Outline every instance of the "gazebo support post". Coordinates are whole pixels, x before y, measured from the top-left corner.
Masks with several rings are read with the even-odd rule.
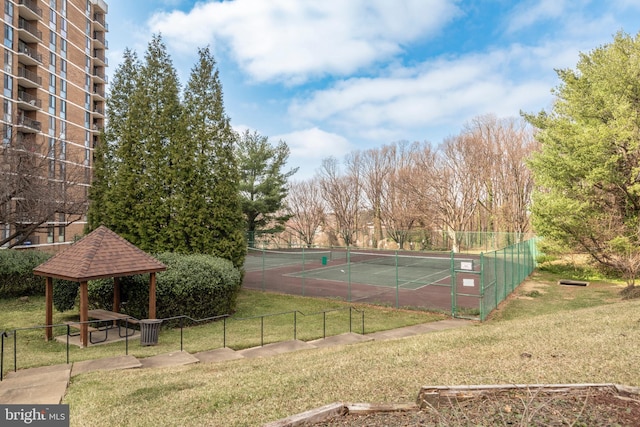
[[[149,296],[149,319],[156,319],[156,275],[154,271],[150,273]]]
[[[88,345],[88,282],[84,281],[80,283],[80,319],[81,325],[80,324],[81,347],[87,347]]]
[[[113,306],[113,310],[111,311],[118,313],[120,312],[120,303],[121,305],[120,296],[120,284],[119,277],[114,277],[114,287]]]
[[[51,325],[53,324],[53,277],[46,277],[45,300],[46,298],[46,317],[45,340],[48,341],[53,338],[52,329]]]

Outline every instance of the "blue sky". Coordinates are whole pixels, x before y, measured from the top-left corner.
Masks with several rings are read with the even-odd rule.
[[[296,179],[311,178],[328,155],[341,159],[349,152],[382,146],[398,140],[441,142],[445,138],[459,133],[470,119],[485,114],[516,118],[520,111],[535,112],[552,107],[551,89],[559,83],[554,69],[575,68],[579,55],[611,41],[618,30],[634,35],[640,30],[640,0],[474,0],[245,0],[225,1],[203,0],[109,0],[109,74],[115,71],[127,46],[142,57],[153,34],[161,34],[184,87],[197,57],[197,47],[211,47],[217,62],[224,93],[225,108],[236,130],[253,129],[274,143],[282,138],[291,148],[289,167],[300,167]]]

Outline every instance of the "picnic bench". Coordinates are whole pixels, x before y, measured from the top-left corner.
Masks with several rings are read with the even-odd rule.
[[[118,326],[118,333],[121,338],[134,335],[128,332],[128,325],[131,324],[132,325],[139,324],[139,320],[127,314],[121,313],[100,309],[96,309],[94,310],[89,310],[88,313],[89,317],[97,320],[107,322],[111,322],[112,327]],[[125,330],[124,335],[122,333],[123,325]]]
[[[89,317],[95,320],[96,327],[86,324],[89,335],[89,341],[93,344],[104,342],[108,339],[108,334],[110,329],[118,328],[118,334],[121,339],[132,335],[136,332],[129,333],[128,325],[134,325],[139,324],[139,320],[126,314],[99,309],[88,311]],[[80,331],[82,325],[80,322],[69,321],[63,323],[76,330]],[[93,335],[99,333],[105,336],[99,335],[100,338],[93,339]],[[80,332],[75,333],[69,333],[69,336],[75,336],[80,335]]]
[[[106,341],[108,337],[108,327],[98,328],[92,327],[91,325],[87,325],[87,330],[89,333],[89,339],[92,344],[100,343]],[[77,322],[68,321],[63,323],[72,328],[79,331],[75,333],[68,333],[69,336],[76,336],[80,335],[81,324]],[[98,339],[94,340],[92,335],[97,332],[104,332],[104,336],[102,339]]]

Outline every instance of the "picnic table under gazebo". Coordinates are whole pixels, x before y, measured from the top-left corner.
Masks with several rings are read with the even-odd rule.
[[[101,226],[92,232],[38,266],[33,271],[35,275],[46,277],[45,299],[46,303],[46,318],[45,339],[52,340],[53,310],[53,278],[61,279],[79,283],[80,289],[80,342],[83,347],[87,347],[89,334],[88,281],[97,279],[114,278],[113,313],[120,313],[120,277],[142,274],[149,274],[149,308],[148,319],[156,319],[156,273],[167,269],[164,264],[138,248],[105,226]]]

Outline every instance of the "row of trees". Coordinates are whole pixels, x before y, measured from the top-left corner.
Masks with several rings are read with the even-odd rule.
[[[238,136],[232,129],[224,108],[222,89],[215,61],[208,49],[199,49],[199,60],[192,70],[181,97],[181,86],[160,36],[153,36],[142,62],[131,50],[126,50],[122,63],[115,72],[107,105],[107,128],[96,151],[88,217],[89,231],[102,224],[107,226],[144,250],[151,252],[206,253],[232,260],[237,267],[241,267],[246,249],[245,230],[285,221],[286,217],[277,216],[286,193],[286,179],[296,171],[282,172],[290,151],[284,142],[273,148],[266,138],[250,131]]]
[[[321,169],[311,180],[292,183],[288,200],[291,219],[287,226],[305,245],[315,245],[318,229],[323,228],[339,238],[342,244],[349,245],[357,244],[358,232],[367,224],[373,224],[373,245],[387,237],[403,248],[411,231],[417,227],[442,230],[450,234],[454,250],[458,250],[455,231],[501,231],[524,233],[530,230],[529,211],[533,179],[526,162],[537,147],[532,130],[522,119],[500,119],[489,115],[476,118],[463,129],[460,134],[447,139],[435,149],[429,142],[413,143],[399,142],[364,151],[356,151],[347,155],[342,163],[332,157],[324,159]]]

